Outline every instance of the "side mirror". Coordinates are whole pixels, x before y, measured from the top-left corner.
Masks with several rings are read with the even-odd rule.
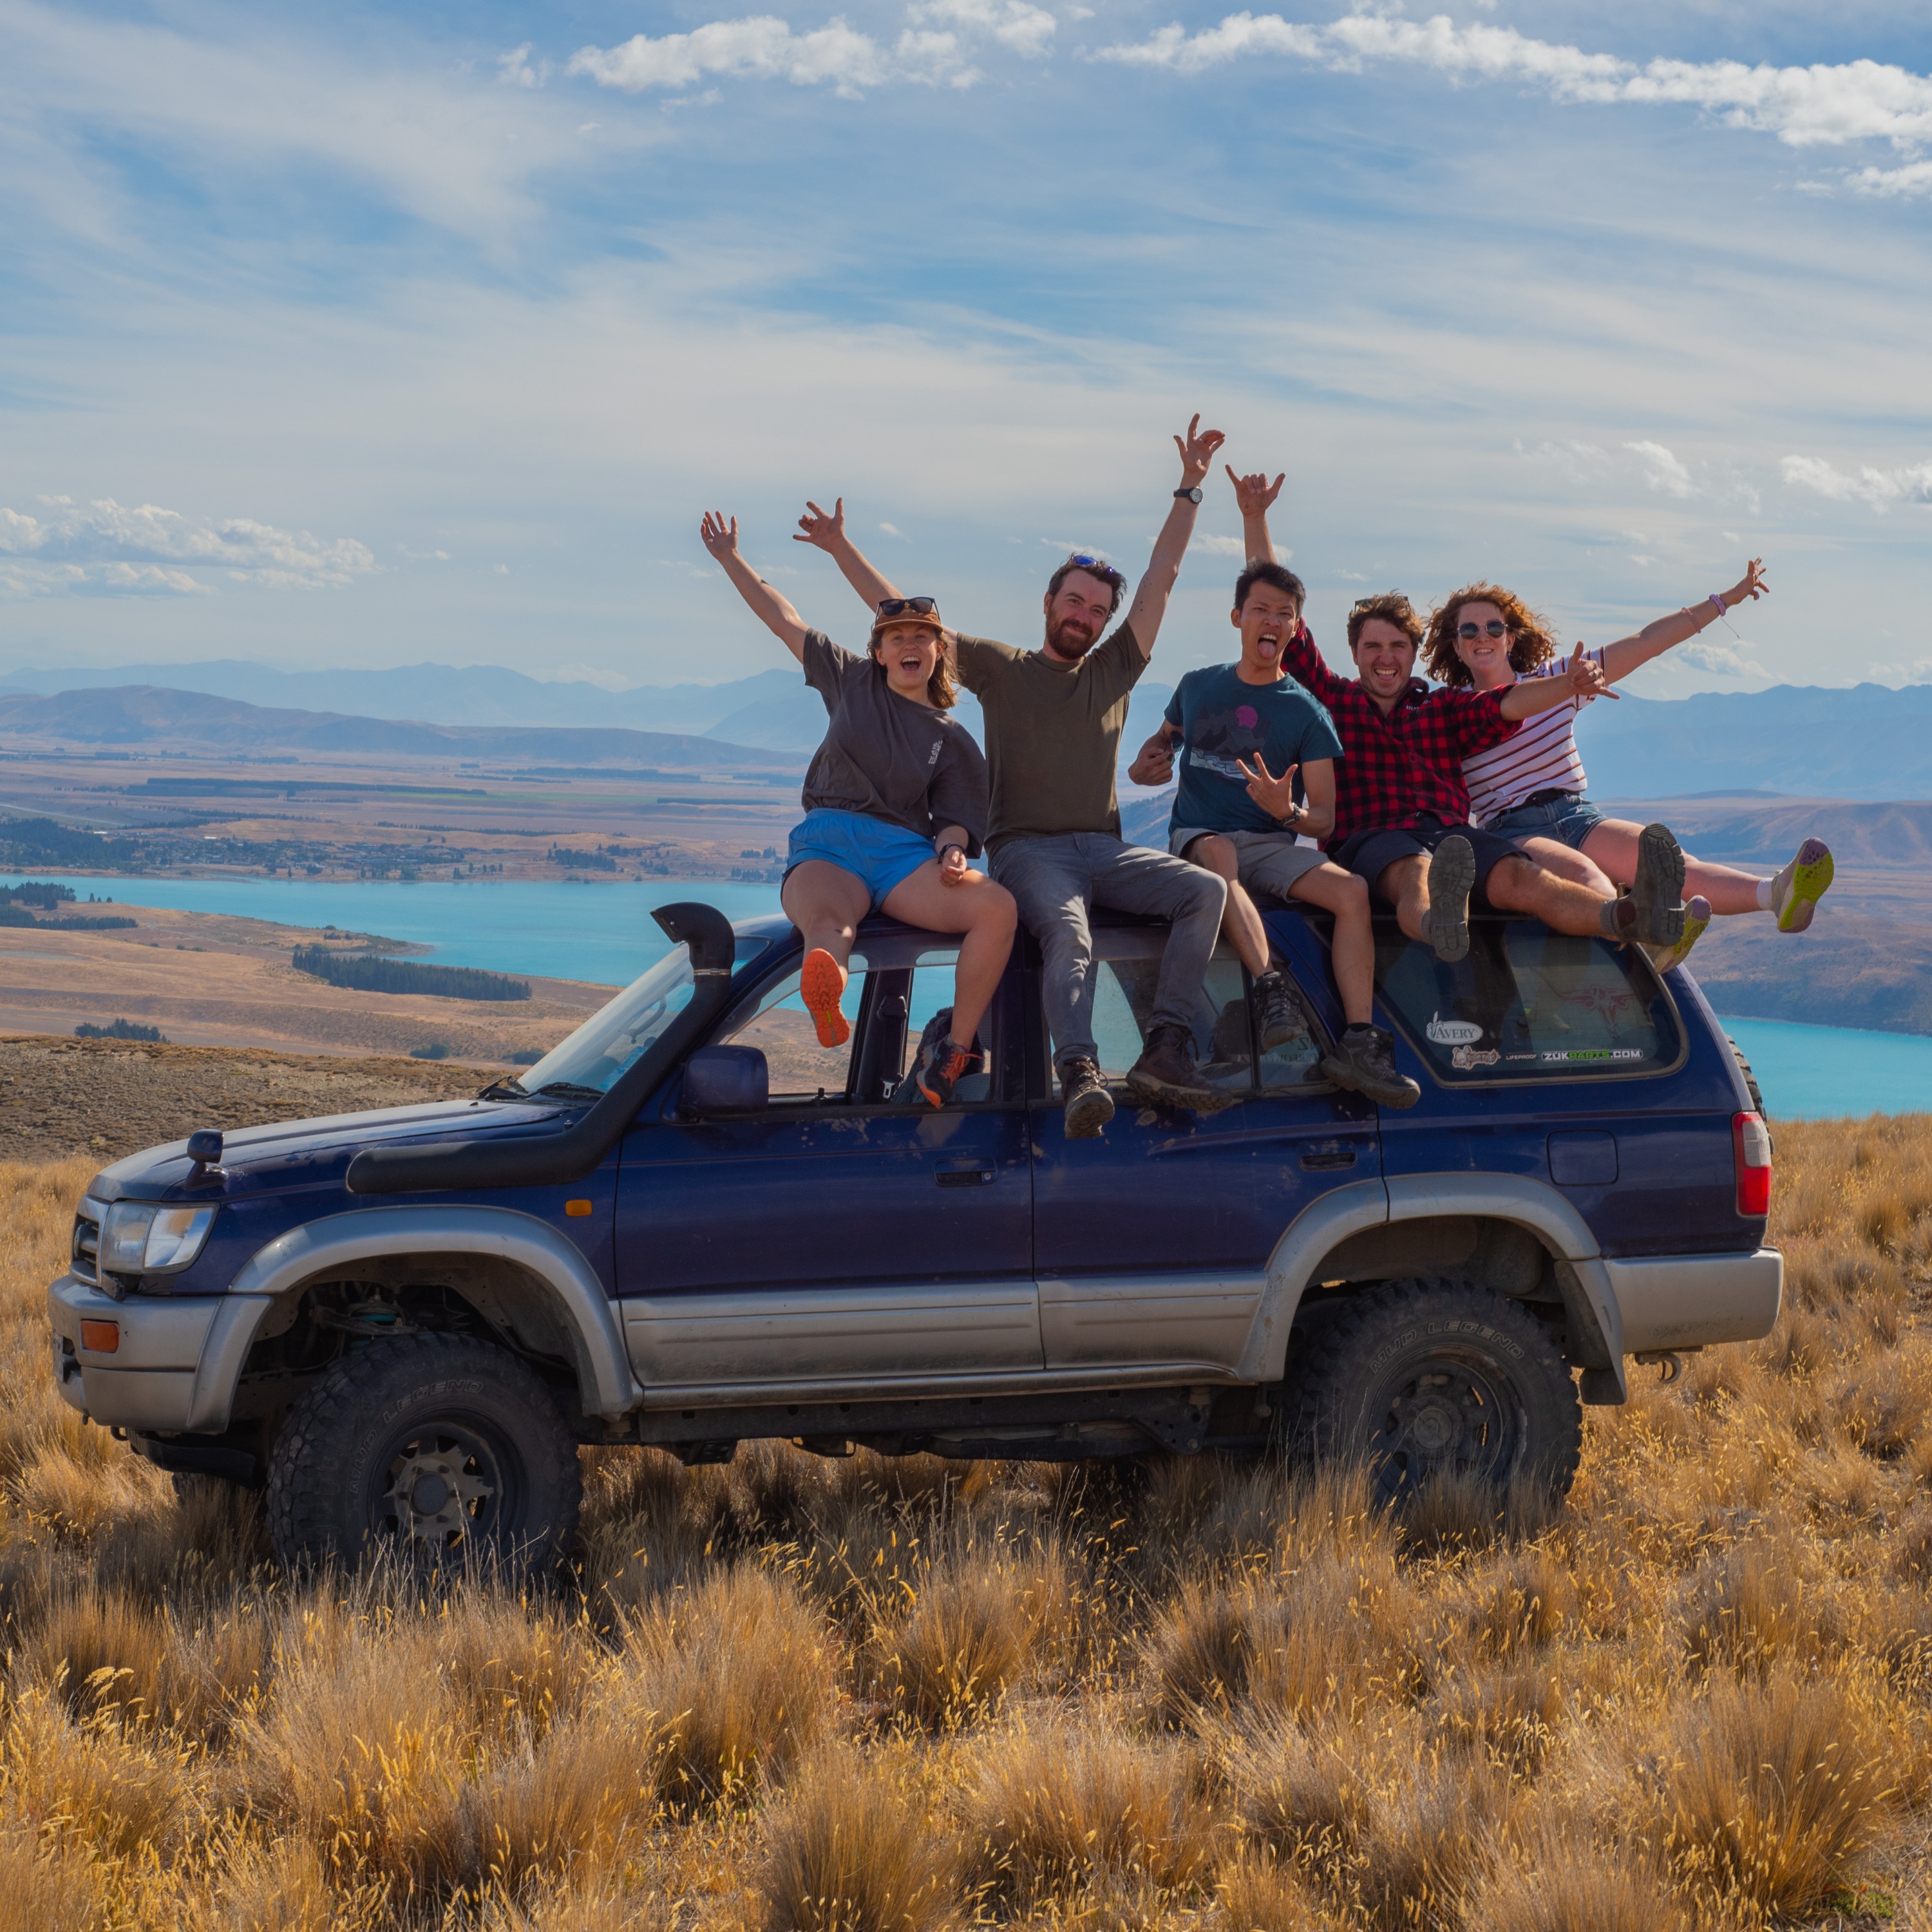
[[[722,1046],[700,1048],[687,1060],[679,1110],[687,1116],[745,1111],[764,1108],[769,1102],[769,1076],[766,1058],[761,1050],[746,1046]]]

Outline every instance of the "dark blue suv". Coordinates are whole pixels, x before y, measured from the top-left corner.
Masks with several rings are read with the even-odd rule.
[[[850,1040],[824,1050],[798,999],[800,939],[782,919],[731,926],[711,907],[686,903],[656,914],[674,950],[534,1067],[476,1099],[196,1136],[105,1168],[77,1213],[70,1270],[50,1289],[55,1372],[65,1396],[164,1469],[260,1485],[285,1558],[397,1543],[420,1553],[497,1548],[546,1557],[572,1534],[580,1443],[655,1444],[691,1463],[726,1460],[746,1438],[784,1437],[817,1451],[1056,1459],[1270,1448],[1364,1457],[1390,1498],[1448,1472],[1565,1486],[1577,1461],[1582,1402],[1622,1402],[1627,1364],[1767,1334],[1780,1306],[1781,1258],[1764,1246],[1771,1144],[1748,1072],[1687,973],[1658,977],[1639,952],[1509,919],[1478,920],[1467,958],[1448,966],[1388,927],[1378,934],[1380,1012],[1423,1099],[1388,1114],[1321,1079],[1322,1046],[1342,1023],[1328,971],[1324,916],[1286,908],[1267,916],[1301,990],[1306,1034],[1259,1054],[1239,962],[1217,954],[1202,988],[1195,1040],[1216,1103],[1196,1113],[1138,1106],[1118,1083],[1139,1052],[1165,931],[1124,918],[1096,922],[1092,1000],[1102,1066],[1121,1106],[1101,1139],[1065,1138],[1044,1033],[1037,957],[1023,939],[986,1022],[986,1068],[935,1110],[908,1078],[922,1029],[950,1008],[956,940],[877,921],[862,928],[852,963]]]

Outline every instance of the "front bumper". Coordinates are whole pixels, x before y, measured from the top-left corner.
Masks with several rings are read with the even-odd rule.
[[[223,1295],[113,1298],[70,1274],[56,1280],[48,1290],[53,1371],[58,1391],[70,1406],[104,1426],[218,1434],[228,1427],[235,1388],[255,1334],[272,1302],[268,1296]],[[88,1350],[81,1345],[82,1320],[116,1323],[119,1346],[111,1354]]]

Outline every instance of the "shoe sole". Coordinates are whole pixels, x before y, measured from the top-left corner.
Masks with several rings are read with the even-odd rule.
[[[1068,1138],[1100,1138],[1106,1123],[1112,1120],[1116,1110],[1112,1096],[1103,1089],[1096,1089],[1082,1095],[1066,1106],[1064,1132]]]
[[[1467,840],[1455,836],[1442,841],[1432,856],[1427,877],[1430,902],[1430,929],[1431,942],[1438,960],[1454,964],[1464,958],[1468,951],[1468,906],[1474,883],[1475,865],[1473,848]]]
[[[1260,1050],[1264,1054],[1305,1035],[1305,1029],[1288,1022],[1283,1022],[1271,1030],[1258,1028],[1257,1034]]]
[[[1658,822],[1645,826],[1640,836],[1638,856],[1633,895],[1637,911],[1637,939],[1646,944],[1675,946],[1682,935],[1684,913],[1682,901],[1686,866],[1681,848],[1669,829]]]
[[[1124,1082],[1132,1091],[1144,1097],[1166,1101],[1192,1108],[1210,1106],[1220,1097],[1213,1088],[1204,1086],[1184,1087],[1161,1081],[1137,1070],[1130,1070]]]
[[[818,948],[807,956],[801,972],[800,992],[803,1001],[814,1023],[819,1046],[828,1050],[844,1044],[850,1038],[850,1027],[842,1012],[842,1004],[847,976],[828,952]]]
[[[1712,915],[1708,902],[1700,895],[1686,902],[1683,932],[1676,945],[1665,952],[1657,963],[1659,973],[1667,972],[1684,963],[1696,943],[1706,929]]]
[[[1834,862],[1829,848],[1816,839],[1808,839],[1801,847],[1794,862],[1790,892],[1776,922],[1780,932],[1801,932],[1809,928],[1818,899],[1832,884],[1834,875]]]

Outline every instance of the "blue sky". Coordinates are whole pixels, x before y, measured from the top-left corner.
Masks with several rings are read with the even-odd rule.
[[[1511,584],[1571,634],[1598,643],[1769,560],[1774,597],[1645,676],[1651,692],[1931,679],[1932,20],[1922,5],[1494,4],[1228,14],[1217,7],[952,0],[755,14],[718,4],[116,8],[0,0],[0,667],[240,656],[293,666],[479,662],[625,684],[737,676],[774,658],[696,542],[700,510],[723,506],[806,616],[848,635],[860,614],[824,560],[785,540],[803,499],[844,494],[852,527],[904,588],[933,591],[962,626],[1034,642],[1041,584],[1060,544],[1098,547],[1137,570],[1176,479],[1170,434],[1198,407],[1243,465],[1289,470],[1276,535],[1310,584],[1310,621],[1331,649],[1354,596],[1395,585],[1424,602],[1476,576]],[[1211,493],[1160,656],[1168,674],[1224,656],[1238,524],[1224,481]]]

